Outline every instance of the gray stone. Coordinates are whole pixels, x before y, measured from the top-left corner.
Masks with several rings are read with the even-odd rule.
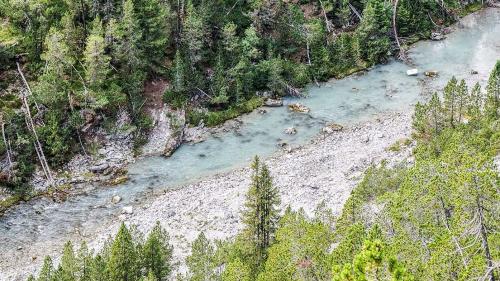
[[[288,127],[290,128],[286,128],[284,132],[286,134],[291,135],[295,135],[297,133],[297,129],[293,127]]]
[[[111,201],[114,205],[115,204],[119,203],[122,199],[120,196],[116,195],[112,197]]]
[[[122,208],[122,214],[133,214],[133,207],[131,206],[126,206]]]
[[[264,101],[264,106],[271,107],[279,107],[283,106],[283,100],[281,99],[273,99],[269,98]]]
[[[93,166],[89,168],[90,171],[94,173],[102,173],[107,169],[109,168],[109,164],[105,163],[102,164]]]

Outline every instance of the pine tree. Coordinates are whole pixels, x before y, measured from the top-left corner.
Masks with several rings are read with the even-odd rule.
[[[246,197],[245,208],[242,214],[242,219],[245,226],[242,235],[253,255],[252,259],[253,267],[252,269],[255,273],[258,269],[264,263],[267,257],[267,250],[273,241],[279,217],[279,210],[278,208],[280,203],[279,190],[273,185],[270,173],[266,165],[261,163],[258,157],[256,156],[251,166],[253,171],[252,178],[252,182]]]
[[[458,83],[455,77],[452,77],[452,78],[447,84],[444,89],[444,105],[445,115],[446,121],[450,127],[454,127],[455,125],[455,121],[457,120],[456,115],[457,117],[457,97],[458,87],[457,83]]]
[[[413,276],[409,273],[407,271],[404,266],[395,259],[386,255],[383,243],[379,240],[366,240],[364,244],[363,249],[353,260],[352,264],[346,264],[342,269],[334,268],[332,281],[368,280],[383,280],[406,281],[414,280]]]
[[[187,94],[188,90],[187,85],[187,78],[186,76],[187,72],[185,63],[181,54],[180,50],[177,50],[176,52],[171,75],[172,77],[172,92],[178,95],[183,95]]]
[[[476,83],[472,89],[470,93],[470,102],[468,105],[467,113],[471,118],[475,119],[479,118],[480,115],[482,111],[484,99],[481,87],[479,83]]]
[[[161,226],[159,222],[157,222],[154,228],[150,232],[146,241],[142,248],[142,256],[144,267],[148,272],[152,273],[156,280],[163,280],[168,277],[172,269],[171,261],[172,257],[173,249],[169,242],[169,238],[168,234]]]
[[[390,40],[388,36],[390,27],[390,8],[387,3],[387,1],[381,0],[368,0],[365,7],[362,20],[360,25],[356,31],[360,44],[360,49],[362,54],[362,58],[370,64],[374,64],[382,60],[385,60],[390,49]]]
[[[91,270],[93,262],[93,258],[91,253],[90,253],[87,245],[86,242],[82,242],[77,254],[78,270],[79,281],[93,281],[91,278]]]
[[[498,61],[495,66],[491,73],[489,78],[488,83],[486,90],[485,113],[489,118],[496,119],[500,118],[500,61]]]
[[[48,256],[46,257],[45,257],[42,268],[37,279],[37,281],[52,281],[53,279],[54,273],[54,269],[52,259]]]
[[[238,54],[240,54],[240,48],[239,39],[236,34],[237,27],[234,23],[230,22],[225,25],[222,32],[222,44],[224,52],[224,57],[227,61],[231,67],[235,62]]]
[[[107,267],[108,267],[110,281],[120,281],[135,280],[139,277],[138,254],[131,234],[128,228],[127,228],[123,222],[115,238],[111,247],[111,251]]]
[[[186,259],[186,263],[189,270],[188,279],[190,281],[207,281],[214,280],[215,276],[215,265],[214,261],[215,255],[214,248],[202,231],[191,246],[191,255]]]
[[[250,268],[246,265],[239,259],[238,258],[233,261],[231,261],[227,264],[225,269],[222,275],[222,281],[251,281],[251,275]]]
[[[59,271],[61,271],[61,281],[75,281],[77,280],[78,272],[78,267],[77,258],[76,258],[72,244],[69,240],[64,246],[63,255],[61,259],[61,262],[59,266],[60,267]]]
[[[221,56],[219,54],[217,61],[217,63],[215,67],[215,71],[212,83],[212,87],[213,97],[211,103],[215,105],[223,105],[228,103],[229,99],[228,95],[229,89],[229,83]]]
[[[459,84],[457,90],[457,122],[460,123],[463,121],[463,118],[467,108],[470,102],[468,90],[468,88],[466,84],[464,79],[462,79]]]
[[[142,33],[138,19],[134,8],[134,4],[132,0],[126,0],[123,5],[123,16],[118,24],[114,38],[116,38],[116,44],[114,44],[114,55],[117,59],[120,65],[120,82],[128,96],[129,107],[133,117],[139,116],[139,111],[143,102],[143,98],[141,95],[143,83],[145,76],[143,58],[144,60],[144,54],[141,48]]]
[[[111,64],[110,66],[111,57],[106,54],[106,45],[103,32],[102,23],[98,17],[94,21],[92,31],[88,37],[84,54],[85,78],[88,88],[93,99],[91,106],[98,108],[103,108],[110,102],[119,102],[117,101],[110,101],[107,96],[105,90],[112,82],[109,75],[111,71]]]
[[[191,0],[189,0],[187,4],[186,11],[186,17],[183,25],[182,40],[185,47],[189,56],[190,65],[192,72],[199,62],[203,59],[204,55],[204,38],[207,34],[202,17],[198,13]]]
[[[142,33],[141,44],[141,48],[144,52],[148,67],[152,69],[153,72],[162,72],[165,57],[167,48],[170,42],[171,26],[172,13],[168,1],[154,0],[139,0],[135,2],[135,6]]]

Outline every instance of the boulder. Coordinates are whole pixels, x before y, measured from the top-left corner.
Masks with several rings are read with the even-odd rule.
[[[431,71],[427,71],[423,74],[425,74],[425,76],[430,77],[437,77],[439,73],[438,72],[438,71],[433,70]]]
[[[127,175],[123,175],[112,179],[108,182],[108,184],[113,186],[122,184],[128,181],[129,177]]]
[[[285,147],[289,144],[285,142],[280,142],[276,145],[278,145],[278,147],[284,148]]]
[[[470,73],[472,75],[477,75],[478,73],[479,72],[475,70],[471,70]]]
[[[109,164],[105,163],[102,164],[93,166],[89,168],[90,171],[94,173],[102,173],[109,168]]]
[[[440,41],[445,39],[446,38],[442,33],[438,32],[432,32],[431,35],[430,39],[434,41]]]
[[[171,136],[167,141],[167,142],[164,149],[163,154],[166,157],[170,157],[177,149],[182,143],[182,137]]]
[[[295,135],[297,133],[297,129],[293,127],[288,127],[290,128],[286,128],[284,131],[285,134],[291,135]]]
[[[111,201],[114,205],[115,204],[119,203],[122,199],[120,196],[116,195],[112,197]]]
[[[322,129],[322,132],[325,133],[330,134],[334,132],[338,132],[343,130],[343,126],[339,124],[334,123],[330,123]]]
[[[283,106],[283,100],[281,99],[273,99],[269,98],[264,101],[264,106],[271,107],[279,107]]]
[[[417,76],[418,74],[418,69],[410,69],[406,71],[407,75],[410,76]]]
[[[122,208],[122,214],[129,214],[127,215],[133,214],[133,207],[131,206],[126,206]]]
[[[307,107],[299,103],[295,103],[293,104],[289,104],[288,106],[289,110],[294,111],[292,112],[305,113],[309,113],[310,111],[311,110]]]

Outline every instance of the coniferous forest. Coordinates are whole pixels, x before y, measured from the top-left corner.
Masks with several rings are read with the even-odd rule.
[[[77,251],[69,242],[65,245],[61,261],[57,267],[48,256],[37,278],[29,277],[37,281],[60,280],[167,280],[247,280],[332,280],[336,281],[367,280],[498,280],[500,251],[499,173],[493,162],[500,146],[500,60],[492,72],[486,89],[454,79],[449,80],[441,96],[436,92],[427,103],[417,104],[413,118],[414,164],[401,163],[390,168],[383,163],[367,170],[364,178],[351,194],[339,217],[335,217],[324,205],[319,205],[313,218],[301,211],[279,210],[280,201],[278,188],[273,185],[272,172],[257,156],[252,163],[252,176],[241,218],[245,226],[235,238],[227,241],[209,241],[202,232],[192,244],[191,253],[186,259],[187,273],[170,276],[173,267],[172,252],[168,234],[157,224],[146,238],[133,227],[122,225],[114,239],[110,238],[102,250],[96,254],[90,253],[84,243]]]
[[[2,220],[3,212],[19,202],[51,195],[56,190],[64,195],[57,205],[73,195],[68,191],[73,185],[56,186],[53,179],[75,155],[98,154],[96,131],[115,132],[118,124],[127,123],[119,128],[131,133],[134,156],[138,158],[157,122],[150,112],[164,106],[182,115],[185,124],[170,123],[172,135],[180,134],[179,147],[187,127],[214,127],[263,106],[268,100],[283,102],[288,97],[304,97],[307,86],[345,77],[396,60],[412,65],[406,51],[419,40],[443,40],[448,28],[465,16],[489,6],[500,6],[495,0],[0,0],[0,230],[0,244],[2,231],[9,231]],[[452,77],[443,89],[412,105],[411,136],[386,148],[392,151],[408,150],[410,156],[394,164],[383,160],[364,170],[340,212],[336,213],[325,203],[319,204],[312,215],[301,208],[282,204],[277,178],[267,158],[255,156],[249,164],[251,173],[237,222],[241,228],[228,239],[212,239],[203,231],[191,242],[188,256],[179,255],[172,235],[159,220],[147,234],[125,219],[139,208],[122,209],[121,217],[107,209],[108,217],[116,223],[114,215],[122,221],[118,230],[102,245],[68,240],[59,256],[47,255],[39,269],[26,272],[29,281],[150,281],[157,280],[200,281],[281,281],[463,280],[494,281],[500,280],[500,177],[499,173],[500,129],[500,57],[489,60],[496,62],[483,86]],[[126,171],[118,170],[118,177],[92,189],[109,188],[127,181]],[[50,185],[40,193],[31,185],[37,171]],[[125,200],[132,205],[134,200],[114,195],[108,205],[114,206]],[[88,174],[91,178],[109,168],[106,162]],[[344,128],[335,123],[330,129],[335,134]],[[425,80],[435,78],[438,72],[426,74]],[[3,200],[2,193],[8,193],[13,202]],[[90,188],[81,193],[92,196]]]
[[[85,135],[93,126],[109,128],[120,112],[126,111],[132,120],[136,148],[142,146],[153,123],[144,110],[151,98],[147,86],[156,81],[167,85],[162,98],[171,107],[185,109],[187,122],[194,125],[202,123],[211,127],[262,105],[262,97],[276,97],[300,94],[300,89],[309,83],[317,83],[333,77],[339,78],[385,61],[419,39],[428,38],[437,25],[446,26],[464,15],[485,5],[485,1],[455,0],[388,1],[384,0],[305,0],[287,1],[265,0],[248,1],[234,0],[201,1],[197,0],[94,0],[64,0],[34,1],[2,0],[0,7],[1,31],[0,42],[1,95],[0,100],[3,140],[0,144],[0,155],[8,153],[11,169],[0,176],[0,182],[23,196],[29,194],[29,179],[38,164],[48,174],[62,165],[75,153],[87,153],[93,143],[85,143]]]

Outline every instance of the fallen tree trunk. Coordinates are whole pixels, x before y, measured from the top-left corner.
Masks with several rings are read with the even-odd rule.
[[[33,120],[31,114],[29,105],[27,101],[27,95],[23,92],[21,92],[21,101],[22,101],[25,113],[25,120],[29,130],[30,130],[34,137],[35,143],[34,142],[36,152],[45,175],[50,185],[53,185],[54,183],[52,176],[51,171],[43,151],[42,146],[39,140]],[[16,62],[17,68],[18,71],[29,95],[32,95],[31,89],[24,75],[18,62]]]

